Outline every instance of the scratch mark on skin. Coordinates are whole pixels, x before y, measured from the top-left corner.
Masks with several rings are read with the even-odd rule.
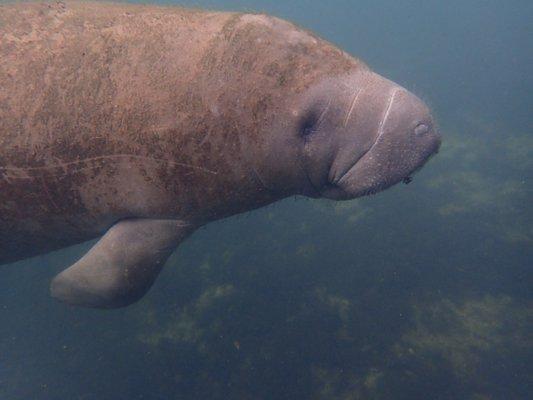
[[[204,145],[208,140],[211,135],[211,131],[208,131],[202,139],[200,143],[199,142],[198,147],[200,147]]]
[[[61,209],[54,200],[53,197],[50,192],[46,183],[46,181],[42,176],[40,180],[41,181],[43,190],[51,203],[57,211],[61,210]]]
[[[355,91],[349,110],[346,115],[343,126],[344,126],[345,129],[350,119],[353,112],[358,99],[362,91],[362,89],[361,88]]]
[[[261,186],[263,190],[264,190],[268,193],[274,193],[274,192],[271,188],[267,186],[264,180],[258,172],[253,165],[251,165],[251,169],[253,173],[253,175]]]
[[[396,95],[400,90],[401,89],[395,89],[391,96],[390,96],[388,104],[383,118],[380,123],[378,132],[379,132],[378,136],[375,142],[374,141],[374,145],[378,143],[384,132],[384,127],[389,115]]]
[[[319,127],[320,128],[323,122],[325,116],[329,110],[333,99],[329,98],[328,103],[324,110],[322,112],[318,120],[316,125],[318,130]]]
[[[402,89],[395,88],[389,98],[382,120],[380,122],[378,129],[378,134],[376,139],[369,150],[362,156],[364,156],[369,153],[380,140],[384,133],[384,127],[386,122],[388,118],[397,93]],[[356,163],[346,172],[336,179],[334,179],[333,184],[338,186],[341,181],[345,179],[351,172],[354,168],[357,163]],[[365,196],[371,194],[373,194],[369,192],[364,193]]]
[[[102,156],[82,159],[74,161],[43,166],[35,167],[0,167],[0,172],[7,172],[11,171],[16,172],[43,171],[64,168],[73,165],[83,164],[89,162],[110,159],[110,160],[117,159],[134,159],[167,163],[196,170],[202,171],[210,174],[217,175],[218,172],[185,163],[177,162],[172,160],[143,156],[124,154],[115,154],[113,155]],[[33,176],[10,176],[10,178],[19,179],[33,179]],[[78,172],[94,168],[93,166],[76,169],[76,170],[68,172]],[[57,173],[56,174],[52,174],[52,176],[58,176],[63,174]]]

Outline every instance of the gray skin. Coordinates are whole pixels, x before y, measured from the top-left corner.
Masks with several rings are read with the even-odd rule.
[[[146,293],[172,251],[197,228],[214,220],[245,212],[293,195],[344,200],[375,193],[407,178],[437,152],[441,142],[428,108],[409,91],[371,71],[365,64],[301,28],[269,16],[122,4],[54,3],[0,5],[0,213],[0,263],[8,263],[99,237],[92,250],[52,280],[51,295],[72,305],[108,308],[130,305]]]

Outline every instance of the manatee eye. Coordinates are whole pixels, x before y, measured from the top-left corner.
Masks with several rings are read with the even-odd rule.
[[[318,129],[319,125],[318,123],[319,117],[316,112],[310,111],[305,116],[301,121],[299,131],[302,137],[306,138],[314,134]]]
[[[322,127],[325,121],[327,121],[327,115],[331,105],[332,99],[327,98],[315,100],[312,104],[307,105],[300,117],[298,128],[299,135],[305,139],[323,130]]]
[[[303,137],[307,137],[311,135],[315,132],[315,125],[313,122],[309,122],[307,121],[303,126],[301,129],[301,134]]]
[[[307,138],[312,135],[316,133],[319,129],[322,122],[320,116],[324,114],[320,112],[316,108],[309,110],[305,114],[300,122],[300,126],[299,130],[300,134],[303,138]]]

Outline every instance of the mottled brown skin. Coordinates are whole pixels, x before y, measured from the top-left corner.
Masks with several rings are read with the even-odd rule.
[[[13,261],[96,237],[117,220],[129,217],[177,217],[187,220],[206,220],[248,210],[276,200],[290,193],[272,193],[262,185],[251,164],[252,155],[242,151],[243,135],[248,143],[261,143],[261,127],[270,123],[287,100],[286,94],[301,91],[321,74],[342,73],[357,67],[357,62],[323,41],[287,45],[284,33],[253,21],[243,22],[243,15],[232,13],[212,13],[178,8],[85,3],[0,5],[0,121],[0,262]]]
[[[170,7],[74,2],[1,4],[0,8],[0,263],[7,263],[99,237],[119,221],[131,219],[170,220],[187,227],[187,233],[210,221],[256,208],[297,193],[319,198],[318,179],[309,171],[305,151],[286,146],[280,132],[301,129],[302,112],[298,108],[309,89],[333,77],[349,76],[370,71],[364,64],[308,32],[276,18],[259,15],[194,10]],[[177,244],[186,234],[180,231],[169,243]],[[113,306],[129,304],[130,300],[116,302]]]

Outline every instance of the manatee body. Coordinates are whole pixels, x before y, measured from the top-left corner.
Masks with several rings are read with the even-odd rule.
[[[101,237],[90,251],[51,282],[52,296],[74,305],[108,308],[128,305],[145,294],[173,249],[197,228],[211,221],[257,208],[289,196],[298,195],[336,199],[349,199],[380,191],[407,178],[438,150],[440,140],[427,107],[409,91],[372,72],[365,64],[310,33],[278,18],[261,15],[191,10],[184,8],[94,3],[51,3],[0,5],[0,263],[7,263]]]

